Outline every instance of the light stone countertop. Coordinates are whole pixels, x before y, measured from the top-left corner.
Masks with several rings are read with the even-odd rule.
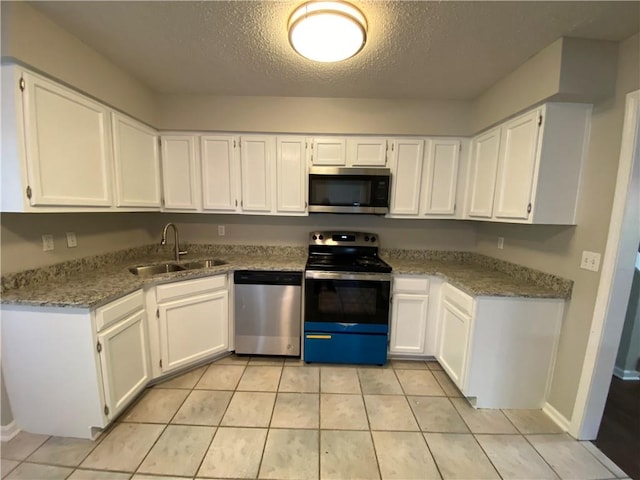
[[[223,274],[236,270],[263,270],[304,271],[308,249],[301,247],[188,245],[190,253],[178,263],[210,258],[225,260],[227,264],[208,268],[190,270],[140,277],[129,272],[131,266],[171,262],[171,253],[156,246],[140,247],[8,275],[2,277],[2,304],[44,307],[95,308],[144,287]],[[491,296],[570,299],[572,281],[474,253],[407,250],[382,250],[380,256],[392,266],[394,274],[421,275],[439,275],[456,287],[474,296]]]

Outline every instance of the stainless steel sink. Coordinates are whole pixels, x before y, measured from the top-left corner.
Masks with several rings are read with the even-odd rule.
[[[180,265],[189,270],[193,269],[208,268],[227,264],[228,262],[222,260],[216,259],[206,259],[204,260],[192,261]]]
[[[229,262],[217,259],[207,259],[203,260],[193,261],[180,264],[174,263],[168,263],[148,265],[142,265],[128,268],[132,274],[142,276],[151,276],[159,274],[182,271],[214,267],[227,264]]]
[[[129,268],[129,271],[133,274],[141,276],[150,276],[158,274],[187,270],[183,265],[181,265],[170,263],[163,263],[165,264],[146,265],[138,266]]]

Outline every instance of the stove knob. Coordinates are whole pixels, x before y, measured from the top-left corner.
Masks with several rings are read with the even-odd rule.
[[[313,235],[312,238],[313,240],[317,240],[317,236],[315,235]]]
[[[368,241],[369,241],[369,236],[365,236],[364,238],[365,242]]]
[[[323,235],[319,235],[318,237],[321,241],[322,239],[323,241],[324,237]]]
[[[372,241],[370,242],[374,242],[376,241],[376,237],[374,236],[372,236],[370,240]]]

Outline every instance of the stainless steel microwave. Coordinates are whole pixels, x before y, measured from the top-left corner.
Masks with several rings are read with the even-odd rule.
[[[390,184],[391,174],[388,168],[353,168],[331,167],[312,167],[309,171],[309,212],[326,213],[386,214],[389,210]]]

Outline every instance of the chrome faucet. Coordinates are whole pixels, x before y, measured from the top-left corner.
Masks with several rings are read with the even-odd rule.
[[[171,223],[167,223],[164,227],[162,234],[161,245],[166,245],[167,241],[166,242],[167,231],[169,227],[173,227],[174,231],[174,238],[175,246],[174,244],[175,254],[175,260],[178,261],[180,260],[180,255],[184,255],[188,253],[187,251],[181,251],[179,247],[179,236],[178,229],[175,224]]]

